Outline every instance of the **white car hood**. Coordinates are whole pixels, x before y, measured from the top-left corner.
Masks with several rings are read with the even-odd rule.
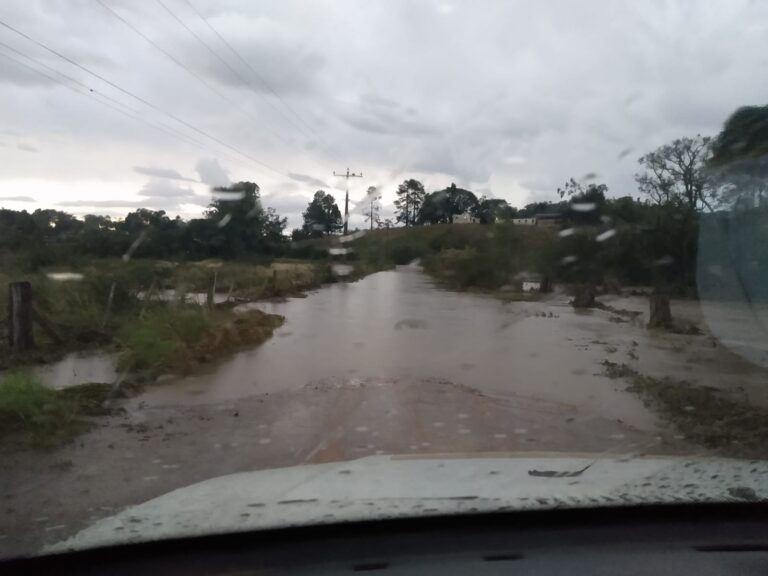
[[[68,539],[45,549],[45,553],[149,540],[304,525],[391,518],[498,511],[691,502],[768,500],[768,462],[721,459],[642,458],[612,459],[596,456],[571,456],[529,453],[518,456],[481,455],[476,457],[428,456],[374,456],[348,462],[301,466],[226,475],[181,488],[97,522]]]

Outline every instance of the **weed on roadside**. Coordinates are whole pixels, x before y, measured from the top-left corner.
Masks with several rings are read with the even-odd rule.
[[[16,445],[20,447],[52,448],[64,443],[90,428],[92,423],[84,418],[90,416],[105,415],[111,412],[103,405],[109,394],[109,385],[101,384],[88,384],[61,390],[53,390],[46,387],[36,377],[24,372],[12,372],[0,378],[0,439],[13,438]]]
[[[647,407],[657,410],[664,418],[670,422],[690,441],[712,449],[727,449],[728,456],[755,457],[765,457],[768,453],[768,411],[726,398],[723,394],[711,388],[695,386],[688,382],[674,380],[670,378],[655,378],[641,374],[624,363],[617,363],[603,360],[604,374],[610,378],[625,378],[629,384],[627,390],[637,394]]]

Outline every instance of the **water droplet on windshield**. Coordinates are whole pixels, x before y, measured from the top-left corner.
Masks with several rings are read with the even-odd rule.
[[[653,264],[655,266],[665,266],[670,265],[674,263],[674,258],[670,255],[666,255],[654,261]]]
[[[231,220],[232,217],[231,214],[226,214],[217,224],[218,227],[221,228],[225,227]]]
[[[595,238],[597,242],[602,242],[607,240],[611,238],[616,235],[616,231],[615,229],[611,229],[605,231],[598,235]]]
[[[361,230],[339,238],[339,242],[346,243],[358,239],[362,237],[366,234],[366,230]]]
[[[60,272],[56,273],[49,273],[45,275],[50,279],[56,281],[78,281],[83,279],[84,275],[80,273],[68,272]]]
[[[618,154],[617,159],[622,159],[629,155],[633,151],[632,147],[628,147],[624,149]]]
[[[218,201],[229,202],[239,201],[245,197],[245,191],[229,191],[213,190],[212,195],[213,199]]]
[[[594,211],[597,207],[596,203],[592,202],[573,202],[570,207],[573,211],[582,213],[587,212]]]

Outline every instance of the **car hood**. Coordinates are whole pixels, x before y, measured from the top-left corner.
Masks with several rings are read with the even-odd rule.
[[[309,465],[233,474],[214,478],[176,490],[98,521],[69,539],[45,548],[44,553],[160,539],[304,525],[393,518],[500,511],[694,502],[751,501],[768,500],[768,462],[725,459],[648,457],[620,458],[527,453],[523,455],[425,456],[375,456],[347,462]]]

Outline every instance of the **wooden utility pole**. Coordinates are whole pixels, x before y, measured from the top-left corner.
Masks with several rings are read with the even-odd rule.
[[[370,202],[370,209],[367,215],[370,222],[370,229],[372,232],[374,222],[378,215],[379,208],[377,202],[383,197],[378,192],[376,187],[370,186],[367,191],[368,198]]]
[[[8,314],[9,330],[9,343],[12,349],[19,352],[25,351],[34,347],[34,342],[32,326],[33,317],[32,298],[32,288],[30,282],[13,282],[9,284]]]
[[[359,177],[362,178],[363,176],[362,172],[358,174],[352,173],[350,171],[348,167],[345,174],[341,174],[334,171],[333,175],[337,177],[345,177],[345,206],[344,215],[343,232],[345,236],[348,232],[348,214],[349,192],[348,186],[349,178]]]

